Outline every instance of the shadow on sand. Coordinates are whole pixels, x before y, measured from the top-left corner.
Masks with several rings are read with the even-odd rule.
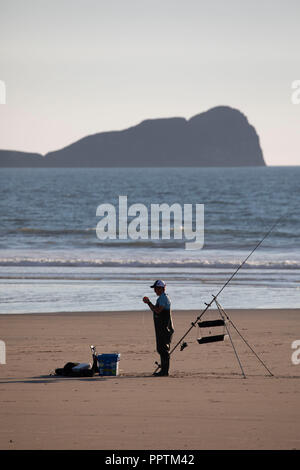
[[[149,378],[154,377],[151,375],[133,374],[113,376],[102,376],[96,375],[92,377],[81,377],[61,376],[49,374],[50,375],[44,375],[17,379],[5,377],[0,379],[0,384],[14,384],[18,383],[29,384],[46,384],[67,381],[95,382],[99,382],[116,379],[114,380],[126,379],[135,378],[133,379],[142,378]]]

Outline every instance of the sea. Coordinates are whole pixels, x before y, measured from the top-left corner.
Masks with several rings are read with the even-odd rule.
[[[277,222],[273,230],[258,247],[217,298],[224,308],[300,308],[300,171],[300,167],[190,168],[6,168],[0,169],[0,314],[142,310],[147,309],[141,298],[146,295],[155,301],[155,294],[150,287],[156,279],[164,279],[174,309],[190,309],[201,311],[212,299],[270,229]],[[197,249],[187,249],[183,220],[171,219],[169,239],[163,237],[163,220],[159,219],[155,238],[150,234],[152,204],[191,205],[194,228],[196,223],[196,207],[201,204],[204,209],[203,242]],[[127,197],[128,207],[135,209],[142,205],[148,212],[148,236],[138,237],[120,236],[119,206],[120,196]],[[98,206],[104,204],[115,209],[116,237],[100,239],[96,228],[104,216],[99,216]],[[131,212],[122,224],[130,224],[134,218]]]

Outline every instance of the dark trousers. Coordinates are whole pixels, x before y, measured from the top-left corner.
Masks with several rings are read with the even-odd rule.
[[[169,350],[170,352],[170,345],[173,333],[166,326],[160,322],[156,320],[154,321],[156,337],[156,341],[157,351],[160,356],[161,360],[161,369],[162,373],[168,373],[169,369],[170,357]]]

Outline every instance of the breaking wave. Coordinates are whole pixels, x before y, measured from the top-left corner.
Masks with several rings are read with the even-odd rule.
[[[188,258],[182,259],[163,259],[151,257],[151,258],[144,257],[136,258],[132,257],[128,258],[101,258],[87,259],[83,258],[41,257],[29,257],[6,257],[0,258],[0,266],[32,266],[85,267],[150,267],[162,267],[195,268],[234,269],[241,263],[240,259],[230,261],[223,259],[192,259]],[[245,263],[244,267],[250,269],[300,269],[300,260],[288,260],[261,260],[249,261]]]

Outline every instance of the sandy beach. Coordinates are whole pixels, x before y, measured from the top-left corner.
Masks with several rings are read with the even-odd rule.
[[[196,328],[187,336],[188,346],[183,352],[179,348],[172,354],[170,377],[151,377],[156,359],[153,320],[150,312],[102,312],[17,315],[0,315],[1,340],[6,343],[6,365],[0,365],[0,423],[0,449],[227,449],[300,449],[300,366],[292,363],[292,342],[300,338],[300,309],[275,310],[229,310],[228,315],[275,376],[269,378],[266,371],[232,329],[231,333],[247,377],[243,378],[229,341],[204,345],[198,345]],[[90,347],[91,343],[97,346],[98,353],[121,353],[120,376],[114,377],[66,378],[51,376],[51,372],[69,362],[91,362]],[[173,344],[181,337],[198,315],[197,311],[174,311],[175,334]]]

